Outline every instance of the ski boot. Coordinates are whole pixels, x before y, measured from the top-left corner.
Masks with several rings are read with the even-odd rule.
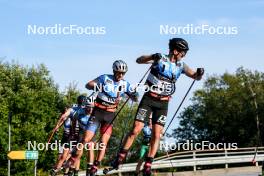
[[[143,172],[143,176],[151,176],[152,172],[151,171],[151,167],[153,159],[154,158],[148,157],[147,157],[144,165]]]
[[[60,170],[53,168],[52,170],[51,168],[50,175],[52,176],[56,176],[57,174]]]
[[[116,157],[110,164],[111,167],[107,168],[104,169],[103,172],[105,175],[109,172],[116,169],[117,171],[118,169],[120,164],[122,164],[126,158],[126,157],[128,150],[123,149],[122,148]]]
[[[73,176],[78,176],[78,174],[79,170],[74,170],[74,172]]]
[[[74,168],[70,168],[70,169],[67,176],[74,176],[74,173],[75,169]]]
[[[90,172],[92,165],[93,164],[87,164],[86,171],[86,176],[90,176]]]
[[[91,166],[90,171],[90,176],[95,176],[96,173],[98,169],[98,167],[100,164],[100,162],[96,160],[95,162],[94,160],[94,164]]]
[[[113,169],[118,169],[120,164],[121,164],[125,161],[126,157],[128,151],[124,149],[122,149],[118,154],[116,158],[115,157],[114,161],[110,162],[112,163],[110,164]]]
[[[72,156],[73,157],[71,157],[63,164],[63,168],[66,169],[70,168],[74,163],[75,162],[77,158],[76,158]]]

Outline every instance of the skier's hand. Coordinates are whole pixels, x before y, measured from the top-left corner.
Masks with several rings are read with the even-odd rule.
[[[161,58],[162,58],[161,54],[160,53],[156,53],[152,55],[152,60],[156,61],[155,62],[159,60]]]
[[[138,102],[139,95],[138,92],[134,91],[136,92],[131,93],[130,96],[131,100],[137,102]]]
[[[196,75],[196,79],[199,80],[201,79],[204,73],[204,68],[197,68]]]
[[[197,68],[197,76],[202,76],[204,73],[204,68]]]

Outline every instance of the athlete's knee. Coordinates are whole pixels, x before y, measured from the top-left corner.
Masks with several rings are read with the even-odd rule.
[[[83,139],[83,144],[89,144],[90,140],[87,136],[86,138]]]
[[[88,135],[84,137],[83,140],[83,144],[87,144],[91,141],[91,137],[92,136]]]
[[[135,121],[135,123],[132,131],[133,135],[136,135],[137,136],[141,131],[144,125],[144,123],[143,122]]]

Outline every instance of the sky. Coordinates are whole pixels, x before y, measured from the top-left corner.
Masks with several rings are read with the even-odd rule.
[[[16,61],[23,65],[37,65],[43,63],[47,66],[54,80],[62,91],[72,82],[77,82],[79,91],[86,92],[84,86],[88,81],[106,73],[112,73],[112,64],[114,60],[121,59],[128,63],[129,70],[124,78],[132,83],[138,82],[147,69],[149,65],[139,65],[135,63],[136,58],[144,54],[161,53],[168,53],[168,39],[175,37],[182,37],[188,41],[190,49],[184,61],[192,68],[205,67],[205,76],[203,80],[196,83],[185,101],[181,110],[191,103],[190,99],[194,91],[203,87],[203,81],[209,76],[226,72],[234,73],[239,66],[252,70],[264,71],[263,49],[264,35],[264,0],[236,0],[230,1],[226,0],[216,1],[202,0],[198,1],[194,0],[179,1],[173,0],[147,0],[143,1],[137,0],[130,1],[126,0],[68,1],[62,1],[12,0],[0,0],[0,19],[1,23],[0,34],[0,56],[5,61]],[[52,34],[28,33],[28,26],[35,26],[41,29],[58,25],[65,27],[73,25],[83,28],[88,27],[95,29],[100,28],[99,33],[85,34]],[[172,116],[192,81],[189,77],[183,76],[177,81],[177,89],[169,107],[168,121]],[[218,28],[233,29],[233,33],[227,32],[223,34],[211,34],[207,31],[203,34],[183,33],[179,28],[189,26],[196,27],[209,26],[212,30]],[[168,26],[170,31],[166,33],[161,31],[161,26]],[[177,127],[178,119],[173,122],[173,127]]]

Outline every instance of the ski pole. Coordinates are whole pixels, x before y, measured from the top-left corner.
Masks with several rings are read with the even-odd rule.
[[[51,134],[49,138],[47,143],[51,143],[50,142],[53,137],[55,133],[61,126],[64,122],[66,120],[62,119],[65,117],[62,116],[57,123],[54,129],[53,129]]]
[[[130,106],[130,110],[129,117],[132,116],[133,106],[133,100]],[[120,148],[124,139],[125,136],[125,132],[124,132],[123,132],[122,136],[119,147]],[[125,128],[125,130],[124,131],[126,131],[127,127],[128,126],[124,124]]]
[[[180,108],[188,94],[193,86],[196,80],[194,79],[188,90],[185,95],[177,109],[172,118],[169,124],[163,134],[165,138],[166,133],[168,129],[175,117]],[[166,152],[167,157],[169,160],[172,167],[173,169],[173,166],[172,162],[169,158],[169,155],[167,149]],[[174,173],[172,169],[172,175],[174,175]]]
[[[194,84],[196,80],[194,79],[188,90],[185,95],[177,109],[172,118],[164,133],[165,136],[166,134],[166,133],[172,122],[176,116],[176,114],[177,114],[185,99],[189,93]]]

